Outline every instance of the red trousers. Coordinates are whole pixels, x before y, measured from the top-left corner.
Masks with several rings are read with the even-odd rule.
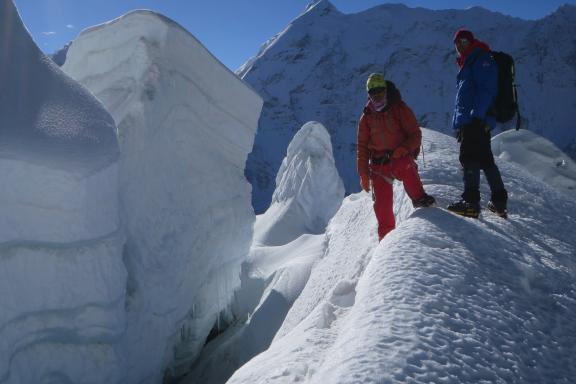
[[[398,159],[392,159],[389,163],[381,165],[375,164],[370,164],[370,176],[372,184],[375,214],[378,222],[378,234],[380,240],[389,232],[395,228],[395,219],[393,209],[393,179],[402,180],[405,191],[413,201],[423,197],[425,193],[419,176],[416,161],[410,156],[406,156]]]

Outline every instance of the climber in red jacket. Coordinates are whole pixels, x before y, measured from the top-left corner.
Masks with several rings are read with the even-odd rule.
[[[427,207],[435,205],[435,199],[424,191],[419,175],[415,159],[419,153],[421,142],[421,130],[411,109],[402,101],[400,93],[392,82],[386,81],[383,75],[378,73],[372,73],[366,83],[369,99],[358,124],[357,143],[357,169],[360,176],[360,183],[363,190],[369,192],[372,186],[375,213],[378,221],[378,234],[380,240],[395,227],[395,220],[393,210],[393,183],[394,179],[402,181],[406,192],[411,199],[414,207]]]

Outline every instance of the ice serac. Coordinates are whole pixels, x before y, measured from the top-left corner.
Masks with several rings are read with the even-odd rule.
[[[518,19],[476,7],[466,10],[431,10],[407,7],[399,4],[384,4],[356,14],[341,14],[326,0],[310,4],[306,11],[275,36],[264,44],[259,52],[238,70],[238,74],[264,96],[265,101],[253,152],[249,156],[246,174],[254,189],[253,202],[257,214],[264,212],[269,206],[274,189],[274,179],[290,140],[299,127],[307,121],[319,121],[330,130],[336,164],[348,194],[360,190],[355,165],[356,126],[366,100],[365,80],[371,72],[381,72],[399,88],[403,98],[413,110],[421,126],[448,133],[452,131],[451,123],[455,94],[454,84],[457,72],[452,36],[459,27],[466,26],[495,50],[507,52],[515,58],[519,100],[523,121],[523,127],[540,134],[564,150],[571,144],[573,154],[576,147],[576,131],[572,129],[572,113],[576,108],[574,58],[576,54],[576,6],[566,5],[541,20],[531,21]]]
[[[515,163],[529,172],[535,177],[557,188],[557,190],[571,196],[576,192],[576,163],[556,146],[545,138],[527,130],[519,130],[517,131],[509,131],[503,132],[495,136],[492,140],[492,148],[494,155],[503,160]]]
[[[339,208],[344,196],[344,187],[335,165],[330,137],[325,127],[317,122],[307,122],[296,134],[288,147],[286,156],[283,161],[276,177],[276,188],[272,197],[272,203],[268,210],[257,218],[254,230],[254,242],[258,244],[273,245],[280,245],[288,243],[303,234],[316,234],[323,233],[329,221]]]
[[[124,308],[126,274],[122,259],[123,238],[119,229],[118,176],[119,149],[114,121],[101,104],[85,89],[67,76],[39,50],[26,30],[11,0],[0,0],[0,299],[0,384],[11,384],[56,382],[103,383],[113,376],[120,376],[118,351],[113,347],[125,327]],[[108,369],[104,371],[99,368],[100,362],[108,362]]]
[[[121,154],[120,168],[122,217],[126,225],[127,241],[125,256],[129,273],[128,324],[126,336],[121,344],[125,350],[129,383],[157,383],[165,376],[178,376],[185,372],[203,345],[221,310],[225,308],[239,283],[240,265],[248,253],[255,217],[250,201],[251,188],[244,177],[244,165],[253,142],[263,101],[254,91],[218,61],[189,32],[165,17],[149,11],[134,11],[113,21],[84,31],[71,46],[63,69],[93,92],[113,115],[119,130]]]

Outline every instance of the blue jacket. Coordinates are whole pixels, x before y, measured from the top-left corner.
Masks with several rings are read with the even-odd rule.
[[[488,125],[493,128],[496,123],[495,118],[486,114],[491,105],[497,93],[498,87],[498,72],[497,65],[489,52],[483,50],[477,47],[468,55],[463,66],[457,76],[457,89],[453,119],[453,129],[458,129],[463,125],[468,123],[474,118],[485,120]]]

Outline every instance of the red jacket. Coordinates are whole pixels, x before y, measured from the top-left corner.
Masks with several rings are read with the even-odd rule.
[[[391,82],[387,82],[387,88],[388,106],[380,112],[374,110],[369,105],[365,108],[358,125],[357,140],[357,169],[360,176],[369,176],[369,159],[381,157],[403,145],[410,153],[418,154],[421,143],[421,130],[412,110],[402,101],[399,93]]]

